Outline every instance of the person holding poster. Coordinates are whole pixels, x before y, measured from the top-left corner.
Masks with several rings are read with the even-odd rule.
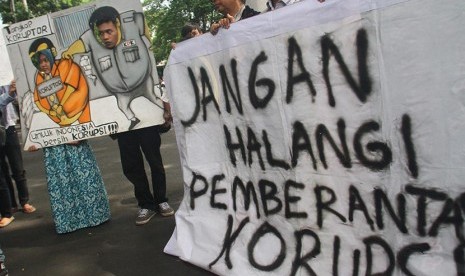
[[[151,92],[153,88],[153,80],[150,76],[151,67],[149,55],[141,37],[145,35],[145,26],[142,13],[126,12],[120,15],[114,7],[104,6],[95,10],[91,16],[89,22],[91,32],[84,33],[62,56],[68,56],[72,53],[81,52],[91,49],[94,64],[98,64],[99,73],[106,88],[116,96],[119,108],[126,114],[127,118],[131,120],[130,131],[116,134],[124,174],[134,186],[135,194],[139,208],[136,220],[136,226],[145,224],[159,211],[162,216],[172,216],[174,211],[167,202],[166,193],[166,177],[160,150],[161,141],[159,130],[161,126],[169,126],[172,120],[169,103],[166,98],[162,99],[164,112],[163,117],[165,124],[163,125],[131,130],[139,121],[129,107],[130,102],[136,97],[143,95],[149,98],[152,102],[156,103],[155,95]],[[142,151],[151,169],[153,193],[150,192],[149,184],[144,167]],[[125,80],[119,79],[122,75],[126,76]],[[126,68],[121,66],[120,61]]]
[[[220,28],[229,28],[230,24],[256,15],[260,14],[260,12],[254,10],[247,5],[245,5],[245,0],[211,0],[214,5],[216,10],[222,14],[223,14],[224,18],[220,19],[217,23],[213,23],[211,26],[210,31],[213,35],[217,34]]]
[[[108,199],[102,177],[95,158],[90,147],[86,141],[76,141],[70,143],[44,148],[44,159],[47,182],[53,216],[57,233],[61,234],[71,232],[83,228],[99,225],[111,219]],[[61,61],[56,62],[53,43],[45,37],[32,42],[29,52],[32,61],[38,70],[36,77],[36,92],[44,83],[55,78],[56,85],[51,85],[52,88],[56,86],[65,86],[56,93],[35,93],[35,103],[40,108],[45,108],[41,111],[48,113],[51,119],[63,126],[70,124],[75,120],[82,122],[90,119],[86,112],[87,86],[81,72],[74,67],[70,60],[65,60],[63,66]],[[71,106],[64,104],[73,99],[75,104]],[[29,151],[37,150],[34,146],[30,146]],[[78,91],[76,97],[72,98],[74,91]],[[61,97],[59,93],[65,90]],[[68,81],[74,84],[69,86]]]

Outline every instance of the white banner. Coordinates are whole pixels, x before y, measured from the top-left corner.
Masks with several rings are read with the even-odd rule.
[[[361,1],[353,0],[327,1],[323,4],[308,0],[283,9],[254,17],[234,24],[214,37],[209,34],[180,43],[172,53],[165,74],[175,117],[175,127],[183,171],[185,195],[176,216],[176,229],[164,251],[220,275],[465,275],[463,226],[465,205],[465,151],[462,144],[465,139],[465,36],[461,30],[465,24],[464,3],[460,0]]]

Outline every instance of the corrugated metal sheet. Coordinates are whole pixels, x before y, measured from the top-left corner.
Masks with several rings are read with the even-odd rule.
[[[88,21],[92,13],[95,9],[95,7],[89,7],[89,8],[70,14],[53,18],[53,22],[55,27],[57,38],[60,48],[66,48],[79,38],[88,28]]]

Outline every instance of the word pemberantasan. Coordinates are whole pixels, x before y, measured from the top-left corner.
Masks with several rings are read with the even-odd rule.
[[[463,230],[465,203],[465,194],[449,194],[445,191],[437,188],[425,188],[418,185],[407,184],[403,192],[393,195],[388,194],[383,187],[374,187],[373,192],[369,194],[362,193],[364,184],[349,185],[344,189],[325,184],[323,180],[312,181],[308,183],[289,180],[279,183],[273,179],[260,179],[254,182],[236,175],[233,180],[225,179],[224,173],[207,177],[194,172],[190,188],[190,214],[205,213],[209,207],[217,214],[223,211],[225,224],[223,241],[214,245],[218,248],[216,258],[211,260],[210,267],[219,266],[224,261],[229,270],[233,270],[235,265],[242,266],[250,266],[258,270],[267,272],[289,270],[285,275],[299,275],[299,270],[304,270],[310,275],[318,275],[313,272],[321,266],[321,261],[331,254],[333,275],[338,275],[338,269],[350,265],[355,276],[360,271],[366,271],[366,275],[393,275],[394,270],[399,270],[408,275],[414,275],[410,267],[420,259],[427,260],[437,256],[445,257],[443,264],[450,269],[456,267],[458,274],[465,268]],[[450,248],[442,248],[439,252],[436,244],[438,239],[450,238]],[[266,254],[260,251],[262,245],[271,242],[276,245],[268,248]],[[397,242],[392,242],[389,237],[396,228]],[[241,255],[247,258],[234,258]]]

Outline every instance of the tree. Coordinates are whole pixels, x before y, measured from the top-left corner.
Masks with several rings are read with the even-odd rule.
[[[49,13],[51,13],[90,2],[90,0],[54,0],[50,1],[36,0],[31,0],[25,1],[21,0],[0,0],[0,9],[3,22],[9,24],[22,21],[43,15]],[[14,3],[14,13],[12,10],[12,3]]]
[[[221,16],[214,9],[212,3],[208,0],[145,0],[143,4],[145,16],[149,27],[154,35],[152,41],[154,54],[157,61],[162,61],[167,59],[171,50],[171,42],[179,41],[180,37],[180,31],[183,25],[188,22],[197,23],[204,32],[209,30],[211,23],[218,20]]]

